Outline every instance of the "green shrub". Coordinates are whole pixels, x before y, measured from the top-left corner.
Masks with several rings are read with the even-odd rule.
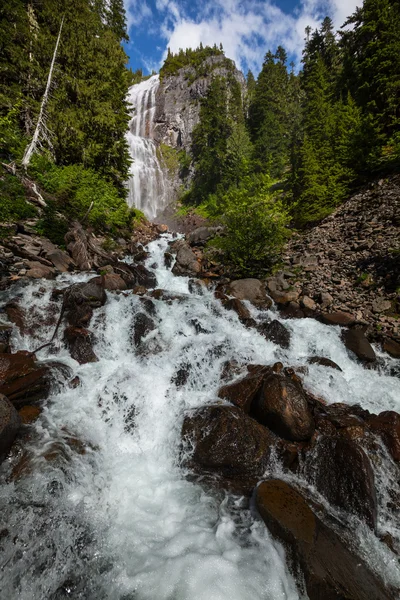
[[[43,189],[55,198],[58,210],[70,218],[85,221],[97,228],[112,229],[130,227],[132,219],[136,215],[128,207],[125,201],[111,183],[90,169],[86,169],[81,165],[73,165],[62,167],[53,165],[42,173],[38,172],[37,176]]]
[[[24,187],[16,176],[6,173],[3,168],[0,172],[0,223],[19,221],[18,220],[36,216],[37,212],[36,208],[26,201],[26,195]]]
[[[262,271],[269,271],[277,261],[283,245],[289,234],[287,228],[289,217],[283,206],[282,202],[269,192],[270,182],[266,176],[256,178],[246,178],[240,188],[232,188],[222,199],[225,209],[225,217],[226,235],[218,242],[227,253],[229,258],[240,271],[246,274],[258,274]]]

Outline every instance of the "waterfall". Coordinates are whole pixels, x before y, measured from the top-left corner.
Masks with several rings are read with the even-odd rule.
[[[148,79],[131,87],[128,94],[128,101],[131,105],[132,116],[127,135],[127,139],[133,163],[130,168],[130,176],[128,182],[128,206],[134,206],[144,212],[148,219],[153,220],[165,207],[168,199],[167,190],[164,174],[157,156],[157,148],[153,140],[154,124],[154,118],[156,107],[156,94],[159,84],[159,75],[154,75]]]
[[[64,362],[80,380],[78,387],[55,387],[21,454],[0,466],[0,546],[1,552],[0,587],[3,599],[34,600],[72,598],[86,600],[299,600],[304,598],[288,568],[283,547],[271,535],[252,507],[236,496],[213,491],[186,477],[187,472],[180,464],[181,425],[188,410],[216,402],[224,361],[236,361],[241,364],[271,364],[279,359],[286,365],[303,366],[309,356],[317,354],[334,360],[343,370],[339,371],[310,364],[304,382],[309,390],[329,402],[358,403],[371,411],[400,410],[400,380],[384,371],[369,370],[350,358],[340,338],[340,328],[326,326],[312,319],[284,321],[293,336],[289,349],[283,349],[240,322],[236,313],[224,309],[211,290],[190,290],[188,277],[175,277],[163,262],[171,235],[150,243],[147,267],[155,273],[159,286],[180,297],[172,303],[153,299],[152,318],[157,328],[146,335],[143,352],[134,347],[132,330],[135,316],[146,308],[142,298],[132,293],[109,293],[106,305],[96,310],[90,328],[95,334],[95,351],[100,361],[79,366],[70,356],[62,342],[40,351],[42,360]],[[46,323],[46,314],[54,314],[55,302],[51,291],[91,278],[93,274],[65,274],[53,281],[39,280],[12,289],[12,294],[20,293],[22,306],[31,320],[29,334],[14,333],[13,350],[32,350],[49,339],[54,328]],[[387,582],[400,586],[400,569],[396,558],[367,527],[359,527],[354,542]],[[172,379],[183,363],[192,365],[187,380],[179,389]],[[254,318],[281,318],[275,311],[261,311],[250,306]],[[393,481],[380,480],[381,496],[398,480],[394,470]],[[382,499],[378,526],[384,526],[388,516]],[[9,474],[20,460],[23,476],[16,479]],[[279,475],[279,465],[271,465],[271,476]],[[394,523],[392,534],[397,543],[400,535]],[[201,324],[200,332],[193,327],[194,322]]]

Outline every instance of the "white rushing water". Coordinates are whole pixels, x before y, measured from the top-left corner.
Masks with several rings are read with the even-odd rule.
[[[284,549],[271,536],[253,509],[237,496],[208,491],[187,478],[180,459],[180,429],[186,411],[216,401],[222,365],[227,359],[247,363],[270,364],[279,359],[287,366],[303,364],[310,355],[324,355],[341,365],[343,372],[312,365],[304,381],[310,390],[332,402],[360,403],[371,410],[400,409],[400,380],[383,372],[367,370],[349,357],[340,340],[340,328],[328,327],[310,319],[286,321],[293,334],[290,348],[286,351],[241,324],[235,312],[224,310],[211,291],[189,294],[188,279],[176,277],[162,265],[169,236],[150,244],[151,255],[148,261],[157,276],[159,286],[183,297],[171,303],[154,300],[156,329],[147,335],[140,352],[133,345],[133,323],[136,314],[145,308],[139,297],[129,293],[109,293],[106,305],[96,311],[90,327],[96,336],[95,350],[100,362],[79,366],[60,343],[53,350],[43,350],[40,356],[68,364],[81,381],[80,387],[55,389],[32,433],[30,443],[31,458],[23,478],[9,479],[10,464],[6,461],[0,469],[3,484],[0,488],[2,528],[7,528],[11,534],[0,536],[3,568],[0,572],[1,598],[27,600],[72,598],[86,600],[291,600],[302,598],[286,565]],[[49,310],[51,288],[66,286],[89,275],[63,275],[55,282],[34,282],[21,290],[22,302],[34,323]],[[360,542],[368,559],[391,583],[400,583],[398,560],[365,529],[359,528]],[[52,327],[36,327],[32,337],[14,337],[14,349],[32,349],[49,338]],[[378,524],[387,532],[388,487],[395,484],[382,476]],[[190,365],[188,381],[178,389],[171,379],[185,363]],[[255,318],[277,315],[252,309]],[[400,535],[394,525],[391,531],[396,541]]]
[[[130,122],[127,137],[128,144],[133,162],[130,168],[130,176],[128,182],[128,204],[141,210],[152,221],[164,208],[168,200],[167,187],[162,168],[158,159],[156,146],[153,140],[154,124],[154,118],[156,107],[156,94],[159,84],[159,75],[154,75],[148,79],[131,87],[128,93],[128,101],[131,105],[132,118]]]

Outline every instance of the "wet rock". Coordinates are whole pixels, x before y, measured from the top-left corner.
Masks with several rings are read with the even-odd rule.
[[[351,440],[341,437],[319,436],[313,451],[308,454],[305,469],[306,477],[330,503],[356,516],[367,523],[372,529],[376,529],[377,509],[377,502],[374,479],[374,474],[368,456],[359,444]]]
[[[50,387],[50,371],[48,366],[38,364],[34,356],[27,352],[23,351],[12,354],[0,354],[0,393],[3,394],[18,408],[26,404],[35,402],[47,397]]]
[[[176,372],[172,377],[170,382],[175,384],[177,388],[183,387],[187,382],[190,374],[191,368],[191,364],[189,363],[182,363]]]
[[[127,289],[133,289],[136,283],[136,279],[135,275],[130,266],[125,263],[117,261],[113,265],[112,269],[114,273],[120,276],[125,283]]]
[[[67,245],[67,249],[78,269],[83,270],[90,270],[92,267],[92,262],[90,258],[88,247],[88,238],[87,234],[78,222],[74,222],[72,227],[65,236],[65,240]]]
[[[307,400],[300,386],[290,379],[279,373],[274,373],[265,379],[261,392],[253,402],[252,413],[258,421],[269,428],[279,436],[291,441],[301,441],[310,439],[314,432],[315,426],[313,418],[308,405]]]
[[[311,364],[315,364],[335,369],[341,371],[343,370],[333,361],[325,357],[315,356],[309,359],[308,358],[308,363]]]
[[[250,278],[248,279],[244,279],[232,281],[229,285],[228,294],[240,300],[247,300],[259,308],[270,308],[272,302],[266,292],[265,283],[257,279]]]
[[[289,330],[282,324],[276,320],[271,321],[273,322],[262,324],[259,328],[259,330],[266,339],[271,341],[283,348],[289,348],[290,344],[291,335]]]
[[[73,309],[78,305],[85,303],[90,305],[93,308],[97,308],[104,305],[107,299],[106,293],[100,279],[96,277],[87,282],[74,284],[65,290],[64,295],[65,309],[68,310]]]
[[[87,327],[89,324],[93,315],[93,310],[91,306],[86,303],[78,305],[73,309],[69,309],[67,312],[67,318],[69,325],[76,327]]]
[[[171,268],[174,258],[172,254],[169,252],[165,252],[164,255],[164,264],[168,269]]]
[[[252,319],[251,314],[249,310],[242,301],[236,298],[227,298],[222,300],[222,304],[227,310],[231,310],[235,311],[238,315],[239,319],[244,325],[249,326],[256,326],[256,323],[254,319]]]
[[[383,350],[389,354],[391,356],[395,358],[400,358],[400,343],[390,338],[385,338],[384,342],[383,343]]]
[[[10,341],[12,333],[12,327],[5,325],[0,325],[0,353],[9,353],[11,352]]]
[[[149,315],[154,316],[156,315],[156,308],[154,303],[152,299],[144,297],[140,297],[140,302],[145,310]]]
[[[126,290],[127,286],[124,280],[120,275],[113,273],[108,273],[101,277],[97,277],[91,280],[91,282],[96,283],[101,286],[104,286],[104,289],[111,291],[122,290]]]
[[[145,313],[141,312],[136,314],[134,321],[133,332],[134,343],[136,347],[139,347],[143,339],[152,331],[156,329],[156,326],[152,318]]]
[[[190,465],[199,472],[217,476],[222,480],[222,485],[239,493],[249,494],[266,468],[271,448],[275,441],[273,434],[244,413],[240,408],[228,406],[207,406],[193,412],[185,417],[182,429],[182,435],[184,442],[194,449]]]
[[[185,240],[179,240],[174,243],[172,248],[176,253],[176,261],[171,271],[176,275],[187,276],[195,276],[199,274],[201,270],[201,266],[196,255]]]
[[[270,480],[260,483],[256,493],[256,505],[271,534],[281,539],[286,546],[295,571],[300,567],[304,574],[307,593],[310,600],[394,600],[397,596],[396,591],[387,588],[379,576],[375,574],[359,555],[349,536],[338,523],[322,519],[320,515],[324,513],[321,506],[307,499],[302,492],[285,482],[277,480]]]
[[[339,311],[329,313],[323,313],[319,316],[319,320],[323,323],[327,325],[339,325],[344,326],[353,324],[356,320],[352,314]]]
[[[30,269],[26,271],[26,276],[30,278],[37,279],[45,278],[46,279],[54,279],[56,274],[54,268],[53,268],[34,261],[29,262]]]
[[[131,267],[134,274],[136,278],[137,285],[143,286],[148,289],[154,289],[157,285],[157,279],[154,273],[150,272],[143,264],[139,264]]]
[[[367,362],[376,362],[376,355],[371,345],[367,339],[362,329],[353,328],[346,331],[342,332],[342,340],[347,349],[354,353],[360,360]]]
[[[16,325],[22,335],[28,332],[26,312],[19,304],[17,300],[12,300],[5,305],[5,311],[9,320]]]
[[[385,411],[376,416],[374,415],[367,419],[367,424],[370,430],[381,437],[388,449],[392,457],[396,462],[400,462],[400,415],[393,411]]]
[[[290,319],[293,318],[304,318],[305,316],[305,312],[301,309],[299,304],[296,302],[291,301],[282,308],[280,308],[280,313],[282,317]]]
[[[99,361],[93,349],[94,335],[87,329],[70,326],[65,329],[64,334],[64,338],[68,346],[72,358],[81,364],[84,364]]]
[[[22,424],[29,424],[37,420],[41,413],[41,409],[37,406],[31,406],[27,405],[19,409],[18,413],[20,417]]]
[[[200,295],[200,296],[204,294],[204,293],[207,289],[207,281],[202,279],[190,279],[188,283],[188,287],[189,291],[191,294]]]
[[[2,394],[0,394],[0,462],[4,459],[11,447],[21,425],[21,419],[11,402]]]
[[[252,403],[257,394],[260,390],[264,379],[268,371],[261,369],[251,374],[250,373],[243,378],[228,385],[221,387],[218,393],[219,398],[227,400],[247,413],[249,413],[251,408]]]

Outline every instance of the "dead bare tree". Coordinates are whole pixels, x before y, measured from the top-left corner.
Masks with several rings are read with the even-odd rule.
[[[43,141],[50,143],[49,136],[49,132],[46,123],[46,115],[45,110],[50,90],[57,53],[64,21],[64,16],[61,21],[60,27],[53,55],[45,91],[42,100],[38,119],[33,137],[31,141],[26,148],[24,154],[22,161],[22,165],[26,170],[29,165],[32,156]]]

